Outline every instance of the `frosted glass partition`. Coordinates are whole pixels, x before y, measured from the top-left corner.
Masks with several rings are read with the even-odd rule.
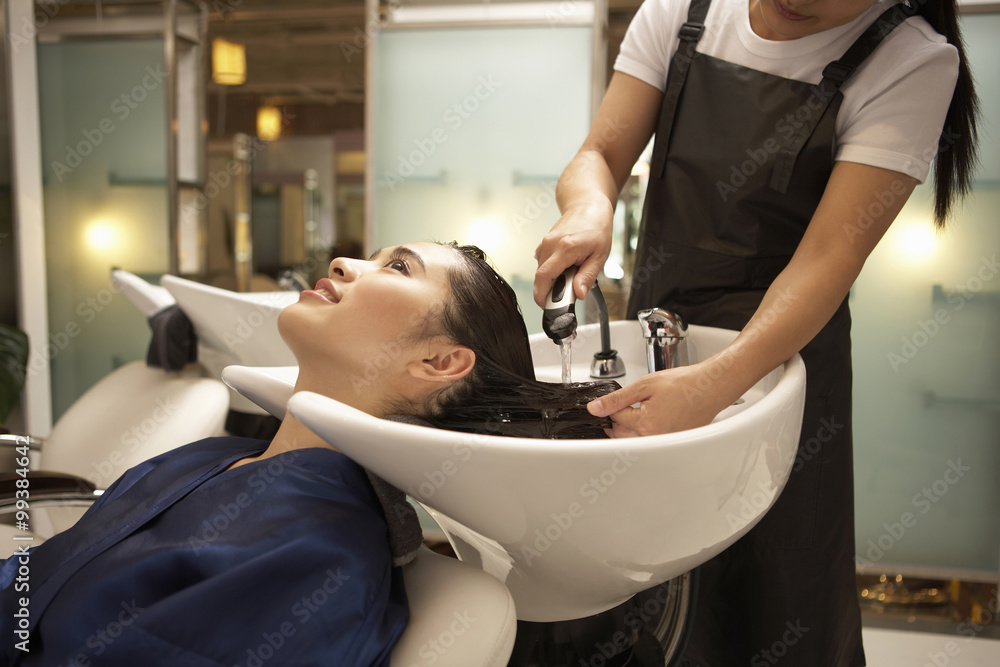
[[[540,309],[531,301],[535,246],[559,216],[554,199],[555,181],[584,139],[590,124],[592,28],[543,26],[435,29],[395,29],[378,35],[375,80],[374,170],[375,182],[372,240],[375,248],[411,241],[434,240],[477,244],[487,252],[515,288],[530,332],[540,331]]]
[[[854,401],[857,543],[857,558],[862,569],[883,572],[938,573],[996,580],[1000,561],[1000,348],[1000,225],[1000,66],[1000,14],[964,15],[962,19],[970,60],[983,103],[980,152],[982,160],[974,193],[943,234],[935,234],[931,225],[931,187],[920,186],[869,260],[853,289]]]
[[[110,269],[116,265],[136,273],[162,274],[167,270],[168,249],[166,167],[166,114],[163,40],[121,40],[102,42],[67,42],[39,44],[38,55],[50,339],[48,350],[33,350],[31,372],[51,370],[54,420],[88,388],[122,362],[144,358],[150,332],[139,312],[110,285]]]

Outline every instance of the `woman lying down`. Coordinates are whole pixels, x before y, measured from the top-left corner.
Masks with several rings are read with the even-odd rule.
[[[114,483],[75,526],[22,556],[10,557],[0,569],[0,665],[257,665],[264,656],[284,665],[384,665],[406,624],[408,611],[400,567],[393,567],[386,516],[365,471],[287,414],[272,442],[230,437],[205,439],[135,466]],[[533,377],[528,339],[514,293],[475,247],[418,243],[379,251],[368,261],[339,258],[331,262],[329,275],[279,314],[279,331],[301,365],[295,389],[320,393],[378,417],[405,415],[421,417],[440,427],[489,432],[501,426],[513,434],[558,437],[604,437],[604,424],[586,413],[585,402],[616,387],[613,383],[565,388],[524,381]],[[386,348],[398,352],[376,378],[359,389],[367,360],[385,355]],[[29,562],[30,580],[18,586],[18,565]]]

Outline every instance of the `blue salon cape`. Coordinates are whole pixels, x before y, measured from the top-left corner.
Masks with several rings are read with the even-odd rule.
[[[12,556],[0,568],[0,665],[222,665],[229,666],[297,665],[347,666],[388,665],[390,650],[406,626],[408,612],[401,572],[392,566],[384,514],[363,470],[341,453],[321,448],[302,449],[224,471],[231,462],[266,450],[266,441],[229,437],[206,439],[149,460],[124,473],[72,529],[51,538],[24,557]],[[16,648],[18,624],[24,596],[30,628],[27,653]],[[22,560],[27,560],[27,581],[17,573]]]

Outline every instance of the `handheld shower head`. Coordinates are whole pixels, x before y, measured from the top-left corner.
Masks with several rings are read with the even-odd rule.
[[[555,280],[551,291],[547,297],[545,306],[543,310],[542,327],[545,334],[557,344],[575,338],[577,326],[575,307],[576,298],[572,286],[572,282],[578,268],[574,266],[568,268]]]

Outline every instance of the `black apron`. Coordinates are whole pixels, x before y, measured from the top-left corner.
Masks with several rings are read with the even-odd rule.
[[[756,71],[695,52],[710,0],[692,0],[687,22],[680,31],[680,45],[671,62],[656,135],[628,308],[629,319],[641,308],[660,307],[678,312],[687,323],[741,330],[755,312],[770,284],[789,262],[824,192],[834,164],[834,123],[843,97],[838,89],[890,31],[911,14],[900,4],[883,13],[841,58],[825,68],[821,84],[813,85]],[[807,368],[806,406],[796,462],[781,496],[756,527],[734,545],[699,568],[698,599],[683,665],[719,667],[780,663],[795,666],[864,665],[855,574],[851,407],[850,315],[846,298],[821,332],[801,352]]]

